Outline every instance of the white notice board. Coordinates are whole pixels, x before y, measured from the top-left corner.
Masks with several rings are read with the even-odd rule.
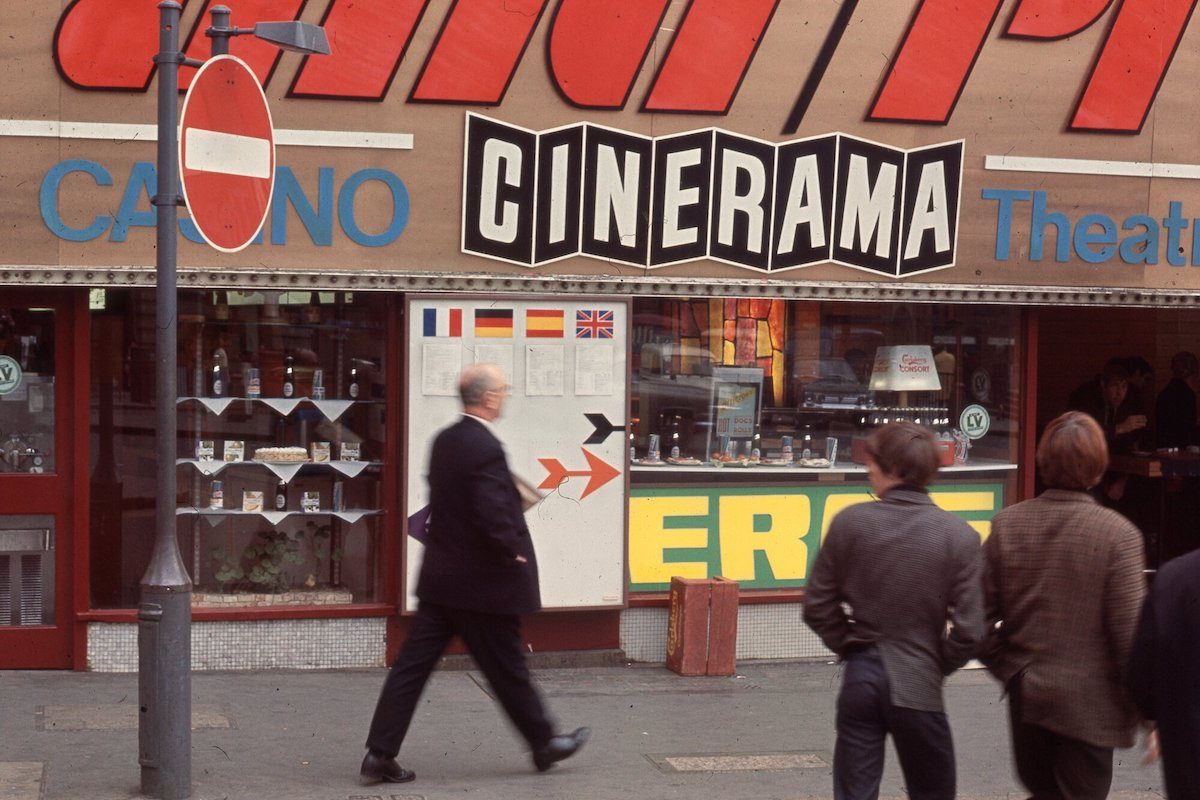
[[[537,555],[544,608],[620,607],[624,604],[627,489],[628,303],[567,297],[544,300],[415,296],[408,300],[406,505],[412,535],[406,537],[405,608],[416,610],[415,588],[423,551],[416,526],[428,506],[427,470],[430,447],[437,432],[456,420],[462,409],[457,393],[457,377],[463,367],[476,362],[498,363],[505,371],[513,390],[497,427],[513,471],[548,496],[526,514]]]

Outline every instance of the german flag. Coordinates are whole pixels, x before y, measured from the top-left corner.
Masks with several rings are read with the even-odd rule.
[[[476,338],[513,338],[513,309],[476,309],[474,313],[474,334]]]
[[[526,338],[564,338],[564,311],[560,309],[529,309],[526,313]]]

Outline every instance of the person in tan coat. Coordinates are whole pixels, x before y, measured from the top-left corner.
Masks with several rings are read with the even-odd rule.
[[[1089,415],[1070,411],[1050,423],[1038,444],[1036,461],[1046,492],[997,513],[985,545],[984,591],[989,633],[982,660],[1008,691],[1013,754],[1018,777],[1035,798],[1106,798],[1112,781],[1113,748],[1132,746],[1139,719],[1122,679],[1146,591],[1142,537],[1135,526],[1115,511],[1102,507],[1086,491],[1098,483],[1107,468],[1108,454],[1103,431]]]

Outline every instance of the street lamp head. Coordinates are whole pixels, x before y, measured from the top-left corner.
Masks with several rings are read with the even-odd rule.
[[[309,54],[329,55],[331,52],[325,32],[322,27],[298,21],[287,21],[283,22],[257,22],[252,31],[257,38],[270,42],[284,50]]]

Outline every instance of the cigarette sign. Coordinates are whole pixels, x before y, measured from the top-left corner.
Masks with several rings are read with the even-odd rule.
[[[273,191],[275,164],[274,134],[269,108],[258,80],[248,66],[236,57],[226,55],[209,59],[198,72],[184,101],[181,119],[180,160],[183,191],[192,219],[201,236],[213,247],[224,252],[237,252],[252,242],[264,224]]]

